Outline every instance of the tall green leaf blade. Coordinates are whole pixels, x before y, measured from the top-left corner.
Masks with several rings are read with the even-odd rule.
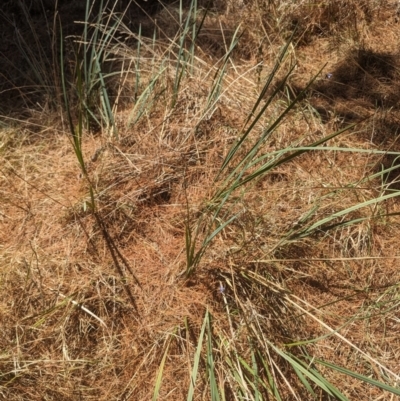
[[[154,390],[152,401],[157,401],[161,387],[163,374],[165,363],[168,353],[171,342],[172,336],[170,336],[167,343],[166,349],[163,356],[158,372]]]
[[[215,375],[215,366],[213,356],[213,344],[212,337],[213,339],[211,327],[210,317],[208,314],[207,327],[207,372],[209,379],[210,390],[211,400],[214,401],[220,401],[219,393]]]
[[[375,380],[371,378],[357,373],[348,369],[339,366],[332,363],[328,362],[318,359],[313,359],[313,361],[327,367],[337,371],[346,375],[357,379],[366,383],[384,390],[396,395],[400,396],[400,389],[393,386],[388,385],[382,382]]]
[[[192,401],[194,396],[194,391],[198,373],[198,369],[201,356],[201,351],[202,349],[205,330],[208,323],[209,318],[208,309],[205,314],[205,315],[201,329],[197,346],[194,358],[192,372],[191,371],[190,384],[189,389],[187,397],[187,401]]]

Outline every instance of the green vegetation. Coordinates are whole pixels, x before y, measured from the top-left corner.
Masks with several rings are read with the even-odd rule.
[[[144,10],[136,2],[87,1],[81,19],[74,23],[81,33],[71,35],[62,1],[49,11],[40,0],[37,15],[22,1],[18,6],[29,36],[18,35],[17,53],[4,58],[11,70],[1,89],[15,95],[14,107],[4,106],[0,131],[1,180],[0,217],[1,348],[0,392],[6,399],[187,400],[389,400],[400,394],[398,369],[399,251],[399,158],[398,131],[400,82],[397,28],[392,5],[380,1],[328,0],[320,3],[280,1],[178,2]],[[1,19],[11,25],[11,11],[5,8]],[[47,44],[39,31],[40,22],[46,28]],[[19,58],[27,62],[28,70],[12,60]],[[389,38],[384,49],[380,37],[384,33]]]

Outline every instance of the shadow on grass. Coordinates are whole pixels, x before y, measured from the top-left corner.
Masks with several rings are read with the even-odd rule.
[[[39,0],[35,1],[9,2],[0,10],[0,29],[2,36],[0,43],[0,114],[23,120],[30,117],[31,111],[50,112],[59,112],[63,103],[61,86],[60,49],[59,41],[61,37],[60,26],[62,26],[64,71],[68,82],[72,82],[73,71],[76,60],[76,47],[74,40],[83,36],[86,7],[86,1],[71,2],[64,0]],[[161,1],[157,0],[142,1],[138,0],[94,0],[88,21],[97,21],[100,5],[107,12],[111,11],[134,33],[141,32],[142,37],[161,39],[169,42],[174,39],[179,29],[179,4],[172,0]],[[217,29],[207,27],[198,39],[199,45],[205,53],[217,57],[225,53],[224,40],[229,41],[230,36],[234,31],[221,32]],[[105,71],[116,72],[121,67],[115,62],[102,65]],[[136,41],[121,34],[119,38],[134,49],[138,46]],[[204,9],[212,6],[209,0],[199,0],[197,6]],[[116,97],[113,93],[113,82],[106,83],[111,98]],[[183,0],[181,9],[189,8],[191,0]]]
[[[304,94],[302,101],[306,100],[324,124],[332,124],[336,130],[353,123],[363,123],[358,126],[358,134],[362,136],[380,149],[386,151],[400,151],[400,145],[399,129],[400,117],[400,56],[396,54],[377,52],[367,49],[353,49],[348,52],[344,59],[317,81],[313,87]],[[393,182],[390,186],[393,189],[400,188],[399,178],[400,174],[400,162],[395,155],[383,155],[377,166],[379,170],[382,166],[387,169],[399,164],[399,169],[392,170],[385,178],[385,182]],[[294,83],[290,83],[285,86],[286,95],[291,99],[297,96],[304,90],[304,86]]]

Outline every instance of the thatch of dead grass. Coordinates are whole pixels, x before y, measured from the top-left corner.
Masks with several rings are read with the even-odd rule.
[[[108,41],[106,67],[121,74],[104,75],[113,105],[114,131],[101,102],[92,117],[98,119],[96,131],[80,125],[79,95],[69,88],[73,132],[83,136],[72,142],[65,111],[59,119],[50,108],[34,110],[30,101],[22,115],[15,110],[6,117],[0,135],[0,237],[1,395],[8,400],[90,400],[270,399],[283,400],[318,399],[391,400],[399,379],[398,362],[399,258],[398,147],[398,32],[394,3],[343,1],[310,6],[310,2],[260,1],[217,3],[207,12],[171,5],[134,32],[119,18],[114,41]],[[257,148],[259,152],[244,171],[235,169],[261,135],[284,113],[284,119]],[[271,168],[250,180],[271,159]],[[265,103],[271,101],[265,112],[255,117]],[[73,72],[66,74],[66,83],[74,80]],[[283,54],[295,25],[299,26]],[[366,378],[394,387],[380,387]],[[85,169],[77,161],[81,151]],[[299,156],[280,162],[297,151]],[[156,25],[155,35],[145,36]],[[384,32],[390,43],[380,40]],[[263,89],[270,76],[274,80]]]

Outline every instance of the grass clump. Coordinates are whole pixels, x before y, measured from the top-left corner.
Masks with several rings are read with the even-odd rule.
[[[145,9],[111,1],[87,2],[76,24],[69,26],[61,14],[63,3],[45,17],[55,22],[51,49],[59,49],[59,61],[52,74],[33,74],[37,97],[51,89],[58,116],[36,105],[20,78],[1,83],[24,96],[24,113],[12,108],[4,113],[0,141],[1,172],[0,237],[1,316],[3,324],[0,392],[6,399],[187,400],[289,400],[322,399],[330,400],[389,399],[400,394],[397,368],[399,287],[397,239],[398,229],[398,147],[396,90],[399,70],[395,21],[390,22],[391,5],[349,1],[312,5],[308,2],[259,1],[204,4],[194,0]],[[28,57],[33,67],[39,59],[28,52],[28,37],[20,57]],[[383,31],[393,40],[384,46],[379,38]],[[41,62],[37,70],[47,72],[48,62]],[[25,9],[24,18],[39,18]],[[43,85],[42,76],[52,80]]]

